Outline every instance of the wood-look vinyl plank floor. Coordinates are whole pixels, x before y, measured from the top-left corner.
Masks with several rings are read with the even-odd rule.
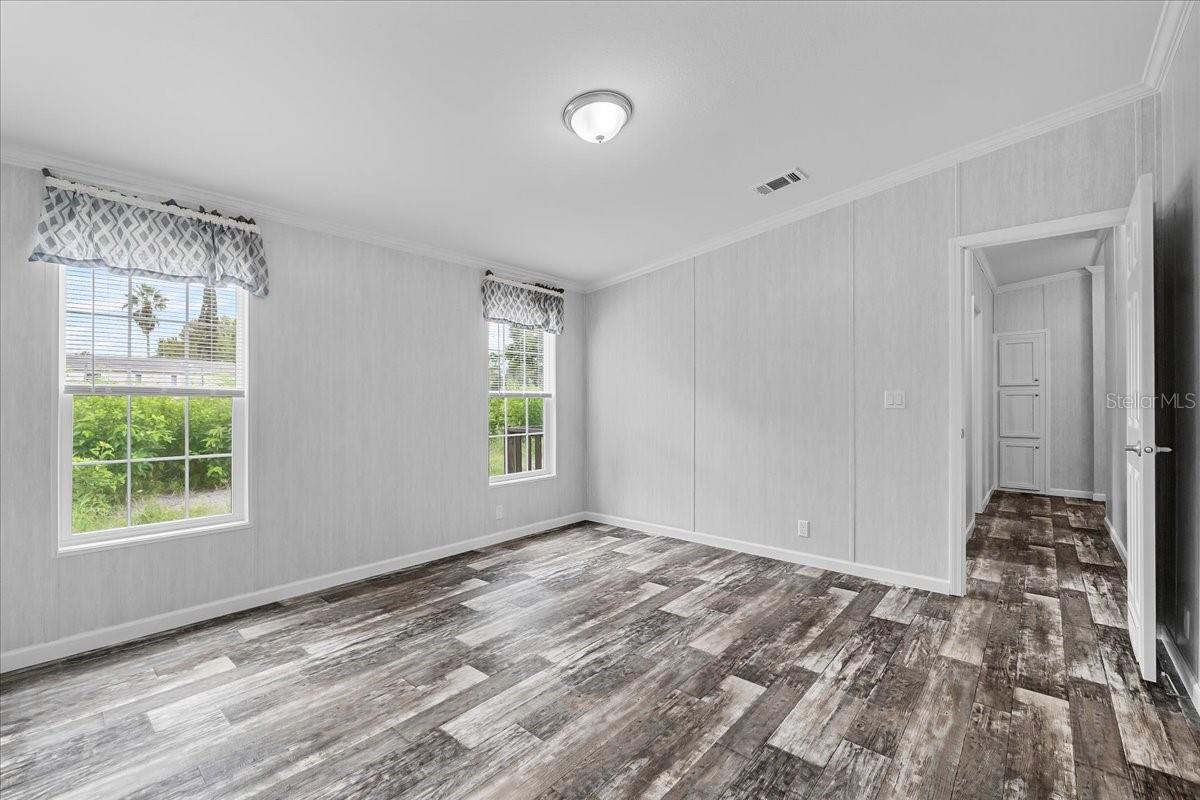
[[[149,639],[2,677],[0,681],[0,792],[6,800],[30,798],[576,798],[833,798],[1200,797],[1200,726],[1177,681],[1141,682],[1124,629],[1124,566],[1103,531],[1101,503],[997,492],[968,545],[968,595],[953,598],[589,522],[159,635]]]

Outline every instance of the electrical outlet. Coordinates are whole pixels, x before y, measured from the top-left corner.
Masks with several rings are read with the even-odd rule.
[[[810,535],[810,523],[806,520],[798,520],[797,527],[797,536],[808,538]]]
[[[495,519],[500,520],[504,518],[504,507],[501,505],[497,505],[495,512]]]
[[[901,409],[905,408],[905,392],[902,390],[884,390],[884,408],[889,409]]]

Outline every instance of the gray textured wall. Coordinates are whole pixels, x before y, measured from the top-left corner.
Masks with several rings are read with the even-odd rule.
[[[1134,103],[977,158],[901,186],[676,265],[667,277],[654,273],[588,295],[589,510],[943,579],[948,575],[947,433],[948,423],[947,239],[962,234],[1126,206],[1138,170]],[[648,386],[635,409],[648,423],[607,408],[608,382],[616,374],[628,387]],[[669,315],[670,341],[645,336],[644,292]],[[883,389],[905,389],[908,408],[902,411],[882,409]],[[621,372],[597,364],[616,365],[634,340],[640,349]],[[794,534],[798,517],[813,521],[810,540]],[[669,439],[643,440],[663,428],[657,421],[669,421]],[[679,363],[694,351],[695,379]],[[695,486],[674,470],[691,468]],[[660,375],[678,375],[666,386]]]
[[[1161,392],[1200,393],[1200,13],[1193,8],[1158,104],[1159,161],[1157,165],[1156,274],[1157,383]],[[1167,409],[1159,415],[1159,443],[1173,446],[1175,453],[1159,457],[1160,506],[1159,551],[1160,618],[1195,675],[1200,672],[1200,535],[1200,409]]]
[[[36,171],[4,165],[0,170],[0,362],[0,627],[5,651],[424,550],[579,511],[583,505],[583,302],[578,295],[567,296],[567,329],[558,342],[558,478],[489,489],[486,459],[486,327],[480,316],[479,271],[272,223],[261,225],[271,269],[271,295],[250,301],[249,423],[251,529],[55,558],[56,520],[58,269],[26,262],[40,205],[42,178]],[[505,519],[494,520],[495,504],[505,505]]]

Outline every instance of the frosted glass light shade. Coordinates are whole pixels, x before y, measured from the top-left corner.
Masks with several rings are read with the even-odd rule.
[[[602,90],[584,93],[571,100],[563,109],[563,121],[566,127],[586,142],[600,144],[609,141],[617,135],[632,116],[632,105],[628,97],[618,92]]]

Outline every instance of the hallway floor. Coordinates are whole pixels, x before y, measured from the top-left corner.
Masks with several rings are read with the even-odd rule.
[[[6,676],[0,686],[0,790],[5,798],[425,798],[921,798],[1080,797],[1152,798],[1200,796],[1200,735],[1190,708],[1166,680],[1151,686],[1140,681],[1123,626],[1124,573],[1102,524],[1102,504],[998,492],[970,540],[969,596],[953,598],[591,523],[575,526],[214,621],[63,663]]]

